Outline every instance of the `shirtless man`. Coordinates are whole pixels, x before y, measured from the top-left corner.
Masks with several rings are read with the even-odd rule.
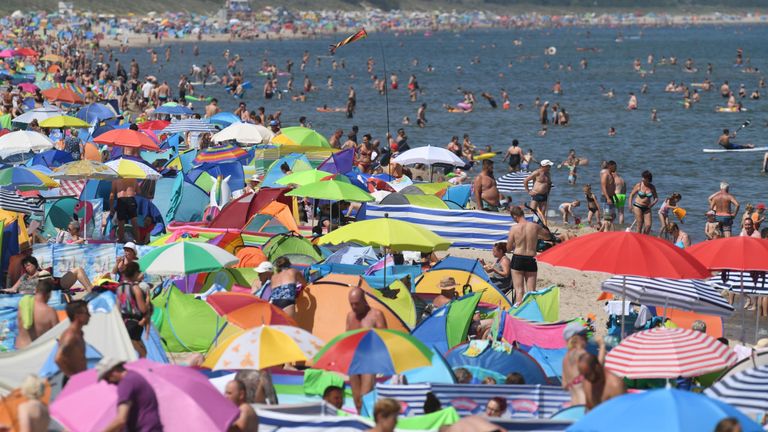
[[[609,371],[606,371],[596,356],[588,353],[583,353],[579,358],[578,369],[580,373],[584,378],[583,382],[585,397],[585,411],[588,412],[601,403],[613,398],[620,396],[626,393],[626,388],[623,380]]]
[[[522,150],[519,146],[519,143],[517,139],[513,139],[511,146],[508,149],[502,161],[509,159],[509,172],[515,172],[520,170],[520,165],[524,154]]]
[[[515,205],[509,212],[515,224],[510,227],[506,246],[508,251],[513,251],[513,256],[510,264],[515,298],[514,303],[520,303],[525,292],[534,291],[536,287],[537,269],[536,257],[538,240],[542,239],[547,240],[551,238],[549,232],[540,225],[526,221],[523,209]]]
[[[482,172],[475,178],[473,186],[475,202],[478,209],[489,211],[498,211],[500,207],[500,196],[495,179],[493,175],[493,161],[489,159],[485,159],[482,163]]]
[[[22,319],[22,315],[18,313],[18,327],[19,331],[15,343],[16,350],[22,348],[28,345],[59,323],[57,312],[48,305],[52,289],[52,281],[49,279],[43,279],[38,281],[34,298],[33,320],[30,328],[25,328]]]
[[[214,98],[210,102],[205,108],[205,118],[209,118],[217,114],[221,111],[219,106],[218,105],[218,100]]]
[[[169,101],[169,96],[171,92],[170,88],[167,82],[165,80],[157,89],[157,95],[160,105],[164,104]]]
[[[358,287],[351,289],[348,295],[349,304],[352,310],[347,314],[346,321],[346,331],[358,329],[379,329],[387,327],[383,313],[379,310],[373,309],[369,306],[366,300],[364,291]],[[350,385],[352,390],[354,403],[359,413],[361,412],[362,404],[362,397],[374,388],[375,380],[375,376],[371,374],[366,374],[362,375],[350,375]]]
[[[717,144],[721,146],[726,149],[741,149],[752,148],[755,146],[752,144],[739,145],[731,143],[731,139],[734,139],[736,135],[734,132],[732,135],[728,129],[723,129],[723,133],[718,139]]]
[[[729,184],[725,182],[721,182],[719,191],[711,195],[708,199],[710,208],[715,211],[715,217],[716,221],[722,223],[723,237],[731,237],[733,222],[739,210],[740,205],[733,195],[729,194]]]
[[[137,218],[138,214],[137,203],[135,198],[137,189],[137,183],[136,179],[120,179],[112,181],[112,189],[110,195],[110,217],[116,213],[118,222],[117,233],[117,240],[120,242],[125,242],[124,233],[126,222],[130,220],[134,239],[138,239],[138,223]]]
[[[341,146],[341,138],[343,134],[343,130],[341,129],[337,129],[334,133],[329,139],[329,143],[333,149],[334,148],[339,149]]]
[[[624,224],[624,218],[626,199],[626,183],[624,179],[616,172],[612,173],[615,184],[615,188],[616,192],[617,200],[615,204],[618,215],[618,224]]]
[[[617,165],[616,162],[611,160],[606,163],[605,167],[601,171],[601,200],[604,205],[604,214],[608,214],[615,219],[616,215],[616,183],[614,175],[617,169]]]
[[[422,128],[426,127],[427,120],[425,116],[427,105],[426,103],[422,103],[418,109],[417,110],[417,123],[418,127]]]
[[[83,332],[83,327],[88,324],[90,317],[86,301],[78,300],[67,304],[66,309],[66,314],[70,321],[70,325],[62,334],[59,339],[59,347],[54,360],[64,376],[64,386],[68,380],[72,376],[87,369],[87,363],[85,355],[85,349],[86,345]]]
[[[545,221],[549,194],[551,187],[551,173],[550,175],[551,166],[555,164],[547,159],[540,161],[540,168],[536,170],[524,179],[523,184],[527,193],[531,196],[531,208],[535,210],[539,210]],[[532,189],[528,185],[532,180],[534,183]]]
[[[246,391],[246,387],[243,381],[236,379],[227,383],[225,390],[225,396],[238,407],[240,413],[238,419],[233,422],[229,429],[229,432],[254,432],[258,431],[259,421],[258,417],[251,405],[247,402]]]

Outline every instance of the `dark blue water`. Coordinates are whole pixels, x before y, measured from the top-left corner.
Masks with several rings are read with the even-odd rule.
[[[579,182],[597,185],[600,160],[615,159],[630,189],[646,168],[654,173],[654,181],[662,197],[678,191],[684,196],[681,205],[690,212],[684,227],[694,239],[702,239],[706,200],[722,180],[732,183],[732,191],[742,203],[763,201],[766,177],[759,172],[763,153],[703,154],[702,148],[713,147],[722,128],[734,130],[749,118],[753,125],[739,132],[738,142],[766,145],[766,101],[743,100],[747,113],[714,113],[715,106],[725,104],[716,88],[726,79],[735,91],[743,83],[749,93],[757,87],[760,75],[743,73],[732,65],[739,47],[755,68],[766,69],[768,27],[730,26],[652,29],[624,28],[624,42],[616,43],[618,29],[571,29],[516,31],[480,31],[460,34],[438,33],[426,38],[423,34],[403,36],[373,34],[367,39],[339,49],[336,60],[346,60],[346,69],[332,70],[327,48],[334,39],[201,44],[199,57],[192,57],[192,45],[173,44],[173,61],[161,68],[151,66],[145,49],[134,49],[121,58],[125,65],[134,56],[142,63],[142,74],[151,73],[174,86],[180,73],[189,73],[191,65],[213,61],[220,73],[226,68],[222,53],[226,49],[246,59],[240,65],[255,87],[244,98],[250,109],[263,105],[268,112],[283,111],[283,124],[294,124],[300,116],[307,116],[317,130],[325,134],[357,124],[362,132],[383,140],[387,127],[386,99],[374,90],[365,63],[370,56],[376,61],[374,73],[384,77],[382,51],[389,73],[397,72],[402,86],[389,94],[389,126],[394,132],[406,115],[414,119],[419,102],[427,102],[428,128],[406,127],[412,145],[446,145],[452,135],[468,134],[479,149],[488,145],[501,152],[517,137],[524,149],[532,148],[537,159],[563,160],[571,147],[591,163],[579,171]],[[310,95],[306,103],[292,102],[290,98],[265,100],[260,96],[264,78],[257,75],[263,57],[282,67],[289,58],[294,61],[295,88],[300,88],[304,75],[298,69],[304,49],[312,54],[306,73],[321,90]],[[688,111],[682,107],[682,95],[663,92],[668,81],[702,82],[706,76],[706,63],[712,63],[714,91],[702,94],[701,102]],[[538,113],[533,104],[536,97],[564,106],[571,116],[569,127],[550,126],[547,137],[538,137]],[[555,170],[554,181],[560,186],[553,192],[549,207],[582,197],[581,189],[566,185],[567,170]],[[646,70],[647,55],[678,57],[679,66],[658,66],[655,73],[644,78],[633,72],[632,61],[638,57]],[[344,106],[349,85],[354,85],[359,96],[356,117],[350,121],[341,113],[317,113],[314,108],[326,104],[332,107]],[[474,112],[467,114],[448,114],[440,106],[461,101],[460,87],[474,92],[479,101]],[[479,96],[484,90],[492,94],[501,106],[500,89],[509,90],[513,110],[493,109]],[[234,109],[238,102],[217,86],[199,91],[218,98],[224,109]],[[409,74],[415,74],[424,92],[416,103],[409,101],[406,85]],[[625,110],[629,91],[639,95],[639,111]],[[692,74],[682,72],[682,61],[691,56],[700,72]],[[564,95],[552,95],[551,88],[557,79],[563,83]],[[614,100],[601,96],[601,85],[615,90]],[[661,122],[650,122],[650,109],[657,109]],[[548,46],[558,47],[556,56],[543,56]],[[595,47],[602,52],[577,52],[576,47]],[[327,76],[333,76],[335,89],[325,89]],[[498,156],[496,173],[507,172]],[[650,87],[647,95],[638,94],[644,82]],[[610,126],[617,128],[617,137],[607,137]],[[589,62],[585,71],[578,64],[583,57]],[[425,72],[428,63],[434,67],[434,73]],[[514,39],[522,40],[522,46],[513,46]],[[324,56],[317,67],[314,56]],[[281,77],[280,86],[285,86],[288,77]],[[659,227],[654,214],[654,231]],[[523,110],[513,108],[523,103]]]

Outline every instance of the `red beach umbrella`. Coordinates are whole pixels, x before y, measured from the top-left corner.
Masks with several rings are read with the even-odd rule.
[[[95,143],[104,144],[111,146],[115,146],[137,148],[154,151],[160,151],[160,149],[156,143],[147,135],[139,131],[128,129],[114,129],[97,136],[94,140]]]
[[[694,257],[706,267],[712,270],[768,271],[768,240],[742,236],[735,236],[699,243],[688,249],[688,253]]]
[[[82,98],[70,89],[66,88],[49,88],[41,92],[44,97],[51,101],[56,102],[60,102],[74,104],[79,104],[83,103]]]

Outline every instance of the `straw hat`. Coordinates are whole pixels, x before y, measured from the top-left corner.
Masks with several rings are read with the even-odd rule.
[[[446,277],[440,280],[439,287],[442,290],[448,290],[455,289],[457,285],[456,280],[452,277]]]

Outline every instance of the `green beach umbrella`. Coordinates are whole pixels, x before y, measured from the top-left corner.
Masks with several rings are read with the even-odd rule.
[[[307,184],[287,193],[286,196],[292,196],[334,201],[368,202],[375,200],[370,194],[351,184],[336,180],[326,180]]]
[[[311,169],[292,173],[276,181],[279,185],[289,185],[294,184],[300,186],[318,182],[334,174],[328,172],[316,169]]]
[[[281,133],[272,138],[271,142],[276,145],[298,146],[305,147],[332,148],[331,147],[327,139],[322,135],[312,129],[298,126],[282,128]]]
[[[223,268],[231,266],[239,262],[238,258],[220,247],[206,243],[182,241],[157,248],[146,254],[138,261],[142,271],[148,274],[163,276],[183,275],[217,271]]]

